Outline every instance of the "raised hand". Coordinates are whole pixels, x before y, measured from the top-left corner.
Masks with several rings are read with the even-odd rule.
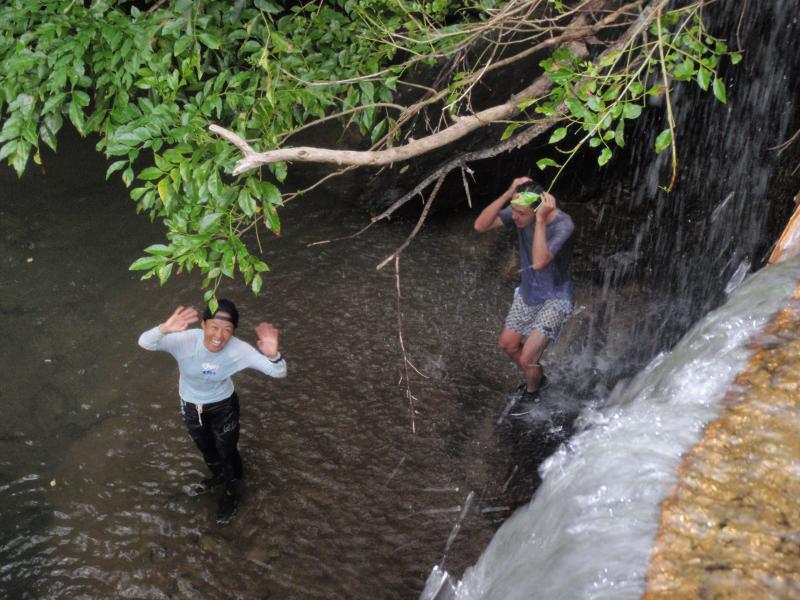
[[[159,325],[159,329],[162,334],[174,333],[186,330],[192,324],[199,320],[199,316],[198,312],[195,308],[179,306],[165,322]]]
[[[532,178],[525,176],[521,177],[518,177],[513,180],[511,186],[514,190],[521,185],[527,183],[532,182]]]
[[[551,213],[556,210],[556,201],[554,196],[547,192],[543,192],[543,200],[536,210],[536,217],[537,221],[545,222],[549,215]]]
[[[279,332],[271,323],[261,322],[255,329],[257,335],[259,339],[257,343],[259,350],[269,358],[275,358],[278,354],[278,350]]]

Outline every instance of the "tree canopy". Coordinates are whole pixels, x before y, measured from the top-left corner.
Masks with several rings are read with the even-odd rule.
[[[241,276],[258,294],[268,267],[261,257],[263,234],[281,234],[279,207],[307,190],[282,191],[289,166],[313,161],[337,165],[339,170],[320,180],[358,166],[399,165],[482,130],[479,146],[430,167],[428,175],[374,221],[390,214],[408,199],[434,184],[429,203],[449,172],[520,146],[551,130],[552,156],[539,161],[537,167],[561,173],[584,144],[596,149],[600,167],[625,143],[626,123],[640,116],[649,96],[666,97],[665,127],[656,140],[656,152],[671,150],[676,167],[676,135],[669,92],[676,81],[692,81],[724,103],[727,91],[717,72],[722,58],[737,63],[742,57],[706,29],[701,13],[707,1],[620,0],[339,0],[298,3],[263,0],[160,0],[150,5],[110,0],[12,0],[0,8],[0,117],[0,156],[21,175],[31,161],[39,163],[42,142],[56,151],[58,132],[67,120],[83,135],[97,134],[97,149],[111,161],[106,176],[121,176],[138,210],[165,223],[166,242],[148,247],[131,268],[164,282],[176,271],[200,269],[212,305],[221,278]],[[333,120],[342,128],[358,132],[357,147],[342,149],[293,147],[297,133]],[[507,97],[477,98],[476,91],[487,78],[500,76],[527,60],[539,63],[519,89],[506,89]]]

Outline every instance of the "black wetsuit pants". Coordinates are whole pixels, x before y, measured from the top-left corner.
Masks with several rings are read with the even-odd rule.
[[[189,434],[202,454],[209,469],[214,477],[222,476],[229,487],[234,487],[242,477],[242,462],[238,451],[239,425],[239,399],[235,392],[228,398],[218,402],[198,406],[192,403],[182,402],[182,415]]]

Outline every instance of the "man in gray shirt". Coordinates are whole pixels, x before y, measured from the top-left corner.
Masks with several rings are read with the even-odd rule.
[[[540,359],[548,343],[557,339],[564,321],[572,311],[573,289],[569,268],[572,254],[573,221],[567,214],[557,208],[555,198],[527,177],[513,179],[511,186],[481,212],[473,226],[481,233],[504,225],[509,230],[516,230],[519,243],[522,282],[517,290],[498,342],[499,347],[524,371],[525,381],[518,387],[524,401],[537,400],[539,389],[544,380]]]
[[[259,351],[233,335],[238,324],[239,314],[233,302],[221,298],[216,312],[205,309],[200,329],[188,327],[199,320],[198,312],[192,307],[178,307],[165,322],[143,333],[138,340],[143,349],[167,351],[176,359],[179,369],[179,391],[183,420],[191,437],[201,452],[213,477],[200,481],[193,489],[193,495],[205,493],[224,485],[217,513],[217,522],[223,524],[228,522],[236,511],[238,503],[237,487],[242,475],[242,464],[238,449],[239,427],[239,401],[230,376],[246,368],[253,368],[271,377],[284,378],[287,372],[286,363],[278,349],[278,331],[270,323],[260,323],[256,328]]]

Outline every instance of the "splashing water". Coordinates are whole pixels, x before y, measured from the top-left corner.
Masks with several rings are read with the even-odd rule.
[[[800,278],[800,260],[793,260],[763,269],[741,286],[724,306],[709,314],[691,330],[671,352],[659,355],[630,383],[618,386],[602,408],[585,410],[580,419],[583,431],[565,444],[541,466],[543,482],[534,499],[505,522],[477,563],[454,585],[445,571],[435,567],[421,597],[426,600],[452,598],[459,600],[537,598],[637,598],[643,593],[650,548],[658,526],[660,503],[674,484],[676,469],[684,452],[698,440],[705,425],[719,414],[725,393],[752,353],[747,341],[763,329],[773,315],[787,303]]]

